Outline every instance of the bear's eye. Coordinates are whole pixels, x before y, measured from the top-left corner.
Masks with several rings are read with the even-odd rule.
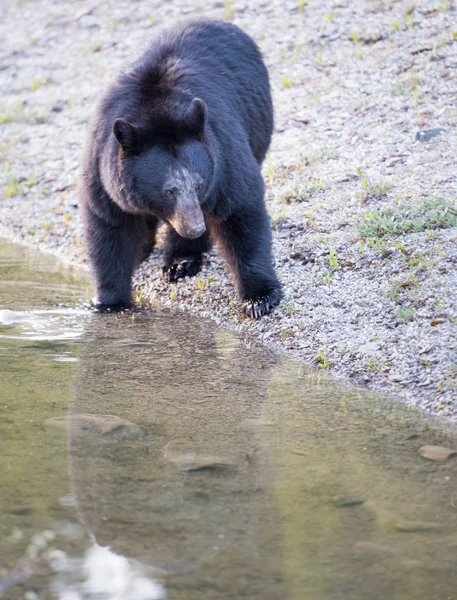
[[[195,188],[197,191],[201,191],[203,189],[203,185],[201,182],[199,185],[198,183],[195,187]]]
[[[176,192],[176,190],[175,188],[165,189],[165,195],[170,196],[174,196]]]

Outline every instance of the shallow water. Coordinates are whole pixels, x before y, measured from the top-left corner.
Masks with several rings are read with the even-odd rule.
[[[218,328],[212,322],[166,311],[117,315],[95,315],[81,305],[88,296],[87,282],[59,269],[51,259],[14,247],[0,245],[0,597],[9,599],[110,600],[150,600],[157,598],[208,600],[249,598],[267,600],[457,599],[457,459],[433,463],[417,453],[423,444],[438,443],[457,447],[453,432],[442,433],[416,414],[372,394],[359,391],[276,356]]]

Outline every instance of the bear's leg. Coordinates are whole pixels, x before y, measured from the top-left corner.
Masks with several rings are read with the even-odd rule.
[[[210,223],[211,233],[217,242],[222,254],[232,270],[239,296],[245,303],[243,309],[246,315],[252,318],[258,318],[270,312],[275,305],[279,304],[282,297],[281,285],[274,272],[271,250],[272,241],[269,219],[264,203],[260,201],[240,209],[227,220],[219,222],[215,220]]]
[[[181,237],[172,227],[167,232],[164,244],[164,252],[163,265],[162,269],[165,280],[169,282],[174,282],[181,278],[194,276],[200,271],[202,263],[202,254],[210,250],[209,236],[206,232],[201,236],[195,239],[188,239]]]
[[[147,217],[145,223],[146,227],[146,231],[145,240],[143,244],[142,251],[139,260],[140,263],[147,259],[151,253],[155,245],[156,241],[156,235],[158,220],[156,217]]]
[[[95,278],[96,290],[96,306],[101,312],[108,309],[117,310],[129,307],[131,303],[131,285],[134,269],[138,265],[142,250],[146,242],[147,230],[146,224],[142,218],[125,214],[120,225],[114,226],[101,219],[90,210],[86,210],[84,215],[87,247],[90,261]]]

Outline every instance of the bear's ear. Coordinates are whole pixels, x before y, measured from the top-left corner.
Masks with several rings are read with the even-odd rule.
[[[129,123],[125,120],[120,118],[114,121],[113,128],[113,132],[120,146],[125,150],[133,150],[135,143],[135,128]]]
[[[194,98],[191,103],[184,116],[184,121],[186,124],[186,126],[198,135],[202,135],[204,131],[206,125],[207,119],[207,107],[204,101],[198,98]]]

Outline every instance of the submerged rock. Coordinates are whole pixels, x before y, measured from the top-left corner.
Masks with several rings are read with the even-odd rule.
[[[223,456],[210,455],[200,454],[191,450],[179,448],[179,443],[172,441],[164,446],[163,453],[167,463],[182,471],[192,472],[203,471],[213,471],[230,470],[238,467],[233,461]]]
[[[421,456],[426,459],[434,461],[439,461],[443,462],[453,457],[457,456],[457,451],[442,446],[432,445],[423,445],[418,451]]]
[[[129,439],[135,439],[143,435],[143,431],[141,427],[125,419],[111,415],[77,414],[66,417],[56,417],[47,419],[44,423],[45,429],[50,433],[65,434],[68,428],[70,428],[72,437],[102,437],[108,439],[124,440]]]
[[[401,520],[395,524],[395,530],[399,532],[406,533],[418,533],[433,532],[442,530],[443,526],[439,523],[433,522],[413,521],[409,521]]]

